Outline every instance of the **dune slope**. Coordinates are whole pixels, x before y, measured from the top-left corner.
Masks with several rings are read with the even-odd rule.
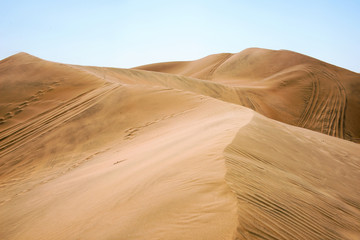
[[[231,239],[236,225],[236,200],[224,180],[225,166],[222,151],[234,136],[239,124],[245,124],[253,114],[249,111],[220,101],[186,92],[161,88],[157,86],[128,85],[107,80],[69,66],[44,61],[27,55],[16,55],[16,67],[5,72],[15,80],[12,91],[27,85],[34,87],[27,94],[14,99],[10,93],[3,98],[3,104],[17,106],[42,89],[47,87],[47,83],[68,76],[59,86],[40,95],[36,101],[29,101],[22,111],[1,123],[0,204],[0,238],[5,239],[74,239],[78,238],[95,239],[139,239],[146,235],[150,239],[180,239],[184,238]],[[208,224],[215,226],[209,231]],[[78,88],[74,88],[75,81]]]
[[[357,141],[358,91],[358,74],[338,69],[345,92],[327,74],[328,65],[293,53],[284,55],[293,60],[283,66],[249,78],[240,78],[239,71],[245,76],[253,74],[251,69],[235,69],[232,64],[250,54],[241,64],[266,64],[263,51],[251,49],[238,54],[222,54],[210,56],[196,62],[187,62],[149,65],[147,70],[107,68],[69,65],[46,61],[22,52],[0,61],[0,202],[0,239],[326,239],[355,239],[360,237],[360,193],[357,187],[360,183],[360,145],[339,138]],[[248,60],[260,56],[262,62]],[[310,70],[303,76],[305,67]]]
[[[225,150],[227,173],[226,179],[237,197],[239,212],[238,239],[356,239],[360,237],[360,191],[358,187],[360,183],[360,161],[359,157],[360,149],[358,144],[269,120],[257,114],[250,123],[240,129],[232,143]]]

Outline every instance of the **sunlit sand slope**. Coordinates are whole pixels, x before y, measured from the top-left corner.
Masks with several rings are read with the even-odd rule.
[[[127,239],[172,239],[232,239],[237,223],[236,199],[223,178],[226,172],[223,150],[233,138],[238,128],[249,121],[253,113],[249,110],[217,100],[187,92],[146,85],[130,85],[108,80],[70,66],[47,62],[25,54],[21,54],[1,62],[6,64],[14,62],[2,72],[3,79],[13,86],[2,99],[2,104],[9,107],[4,112],[13,112],[13,106],[24,106],[20,112],[12,115],[1,124],[0,177],[0,239]],[[30,89],[16,96],[24,88]],[[53,89],[41,91],[50,85]]]

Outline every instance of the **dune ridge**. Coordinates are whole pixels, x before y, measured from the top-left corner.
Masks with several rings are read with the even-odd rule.
[[[359,75],[293,52],[258,49],[248,49],[236,54],[217,54],[192,62],[160,63],[134,69],[126,69],[70,65],[46,61],[22,52],[0,61],[0,155],[0,239],[144,239],[229,239],[356,239],[360,237],[359,170],[360,166],[358,138]]]

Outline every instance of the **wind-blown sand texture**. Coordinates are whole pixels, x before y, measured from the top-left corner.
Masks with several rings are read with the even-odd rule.
[[[0,239],[261,239],[360,239],[360,145],[360,74],[349,71],[294,52],[252,48],[236,54],[216,54],[196,61],[161,63],[126,69],[80,66],[49,62],[24,53],[20,53],[0,61]]]

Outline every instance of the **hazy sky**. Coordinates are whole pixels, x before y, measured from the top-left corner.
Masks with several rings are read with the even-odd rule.
[[[49,60],[66,63],[89,65],[120,67],[131,67],[144,64],[164,61],[197,59],[210,54],[225,52],[238,52],[249,47],[257,47],[273,49],[288,49],[312,56],[325,61],[360,73],[360,0],[346,0],[278,1],[274,0],[254,1],[229,0],[209,1],[184,0],[180,1],[141,1],[101,0],[97,1],[39,0],[0,0],[0,60],[21,51]]]

